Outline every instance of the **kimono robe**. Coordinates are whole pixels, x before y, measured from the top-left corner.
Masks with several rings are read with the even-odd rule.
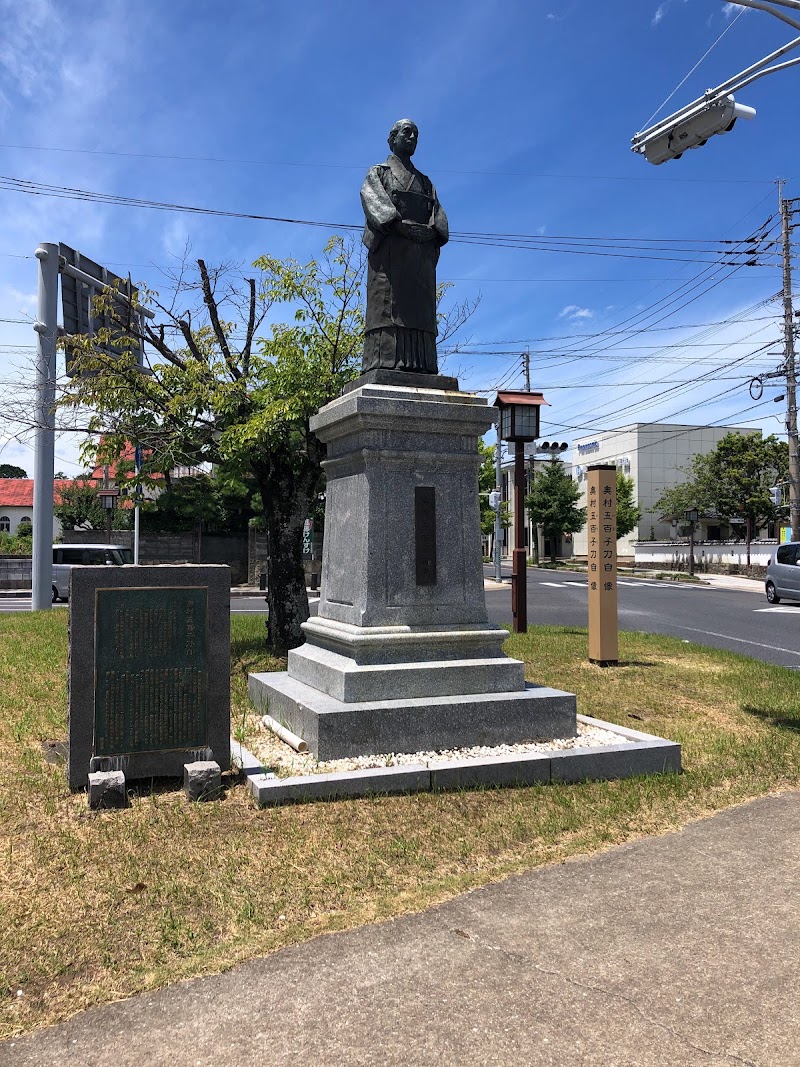
[[[440,248],[449,238],[448,222],[431,181],[411,164],[407,165],[392,153],[385,163],[370,168],[361,190],[361,198],[366,220],[363,241],[368,250],[366,329],[362,373],[377,368],[395,369],[436,374],[438,370],[436,348],[436,269]],[[393,225],[397,219],[431,227],[432,240],[418,242],[394,230]]]

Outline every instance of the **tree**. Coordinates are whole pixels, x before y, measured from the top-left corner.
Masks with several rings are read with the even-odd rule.
[[[545,465],[544,472],[537,474],[533,490],[526,498],[526,507],[533,523],[541,525],[545,536],[551,540],[551,562],[556,562],[556,541],[564,533],[576,533],[582,529],[586,521],[586,509],[576,507],[581,492],[577,485],[567,473],[561,460],[555,457]]]
[[[335,237],[326,247],[322,259],[305,264],[264,256],[255,263],[260,276],[237,280],[231,267],[210,268],[199,258],[196,273],[182,267],[171,300],[162,302],[156,293],[142,289],[142,298],[159,316],[140,327],[138,315],[124,316],[109,291],[96,299],[96,307],[114,316],[113,329],[96,331],[94,337],[68,338],[77,372],[59,403],[77,413],[91,413],[78,427],[101,439],[98,459],[118,457],[128,441],[143,446],[146,456],[141,481],[180,465],[223,462],[232,473],[251,476],[263,502],[261,519],[267,536],[268,641],[277,653],[303,643],[302,624],[309,616],[301,547],[303,522],[324,486],[321,465],[326,450],[310,430],[309,421],[318,408],[336,397],[358,371],[363,325],[360,297],[363,257],[361,246]],[[267,337],[256,337],[267,313],[276,304],[292,305],[293,321],[271,323]],[[111,337],[122,354],[114,359],[100,349]],[[145,343],[146,373],[137,367],[134,351]]]
[[[254,515],[250,502],[253,488],[238,479],[230,480],[221,475],[201,474],[171,480],[171,487],[159,493],[154,501],[145,503],[141,516],[141,529],[149,531],[183,532],[197,529],[201,525],[216,532],[240,532],[247,529],[248,521]]]
[[[27,473],[23,468],[7,463],[2,463],[0,466],[0,478],[5,479],[27,479]]]
[[[495,531],[495,519],[496,513],[489,505],[488,493],[496,488],[496,445],[487,445],[479,438],[478,446],[482,461],[479,471],[479,495],[481,515],[481,531],[484,536],[492,536]],[[510,516],[507,502],[502,502],[500,508],[501,526],[504,530],[510,526]]]
[[[74,481],[70,484],[62,486],[59,491],[60,501],[54,505],[54,514],[58,519],[63,529],[68,530],[82,529],[93,530],[104,530],[106,526],[106,513],[100,502],[96,484],[88,478]],[[114,515],[114,525],[118,530],[130,527],[130,517],[126,509],[118,509]]]
[[[641,516],[641,509],[636,505],[634,497],[634,483],[632,478],[618,470],[616,477],[617,500],[616,517],[616,536],[617,540],[629,534],[637,525]]]
[[[788,480],[788,446],[773,435],[763,438],[755,433],[730,432],[722,438],[713,451],[695,457],[690,468],[686,470],[687,480],[662,494],[655,507],[666,517],[684,522],[686,510],[696,507],[701,514],[732,522],[745,522],[749,564],[749,546],[752,536],[765,526],[779,517],[779,511],[772,502],[769,490],[774,484]]]

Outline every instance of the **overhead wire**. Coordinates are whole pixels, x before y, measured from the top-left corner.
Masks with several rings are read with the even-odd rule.
[[[24,194],[67,199],[152,210],[166,211],[269,222],[353,232],[361,232],[364,223],[338,223],[248,212],[181,204],[63,186],[0,175],[0,188]],[[583,255],[641,260],[660,260],[693,263],[708,262],[697,258],[700,253],[721,257],[743,254],[727,248],[719,249],[691,250],[692,258],[664,254],[646,255],[635,255],[625,251],[602,251],[611,247],[607,239],[582,239],[579,248],[574,238],[545,237],[541,235],[516,235],[479,233],[473,234],[468,231],[451,231],[451,240],[460,243],[538,251],[554,251],[560,254]],[[670,251],[673,245],[660,244],[632,246],[658,253]],[[755,260],[755,254],[748,266],[772,266]],[[634,240],[630,238],[621,238],[622,242]]]
[[[746,8],[742,8],[738,13],[727,25],[711,45],[683,78],[647,120],[642,127],[643,130],[650,126],[653,120],[704,61],[745,12]]]
[[[2,143],[0,149],[58,153],[183,162],[202,162],[219,164],[357,171],[366,172],[368,166],[361,164],[344,164],[297,161],[273,160],[135,152],[106,149],[88,149],[72,147],[21,145]],[[479,170],[437,168],[437,173],[494,177],[524,177],[529,179],[633,181],[665,182],[683,184],[772,184],[772,178],[691,178],[668,175],[641,175],[637,174],[615,175],[569,174],[525,171]]]

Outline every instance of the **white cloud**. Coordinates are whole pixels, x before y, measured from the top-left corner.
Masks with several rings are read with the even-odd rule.
[[[656,9],[651,20],[651,25],[656,26],[664,19],[670,8],[676,0],[662,0]],[[689,0],[683,0],[684,5]]]
[[[592,310],[571,304],[564,307],[558,315],[559,318],[565,318],[572,322],[592,318],[594,314]]]
[[[32,314],[37,310],[38,299],[36,291],[25,292],[10,285],[6,290],[9,303],[17,313],[24,314]]]

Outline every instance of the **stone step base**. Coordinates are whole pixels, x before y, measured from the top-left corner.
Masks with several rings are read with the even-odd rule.
[[[481,693],[344,703],[289,676],[288,671],[249,675],[248,691],[255,708],[270,715],[306,740],[310,750],[322,761],[378,753],[436,751],[478,746],[493,746],[577,735],[575,695],[528,683],[522,691],[502,693]]]
[[[406,663],[358,664],[352,659],[309,642],[288,653],[288,673],[290,677],[340,701],[350,703],[382,700],[386,694],[392,694],[396,699],[520,691],[525,689],[524,663],[502,656],[483,658]]]

